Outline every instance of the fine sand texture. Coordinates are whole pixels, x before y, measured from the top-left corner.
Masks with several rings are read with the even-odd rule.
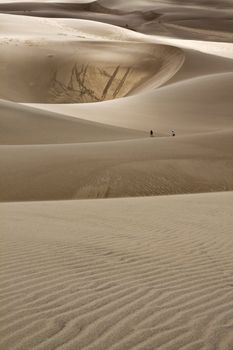
[[[232,325],[233,313],[233,265],[232,261],[233,249],[232,222],[233,193],[185,195],[150,198],[71,201],[61,202],[25,203],[0,204],[2,221],[1,240],[2,245],[1,282],[0,348],[6,350],[77,350],[81,349],[142,350],[156,349],[167,350],[232,349],[233,339]]]
[[[0,3],[0,315],[0,350],[233,350],[233,215],[233,49],[232,34],[233,0],[74,0],[4,1]]]
[[[233,137],[233,128],[232,130],[176,137],[158,137],[119,141],[55,145],[2,145],[0,156],[0,185],[1,201],[12,201],[93,198],[136,196],[183,193],[233,190],[233,164],[232,159]]]

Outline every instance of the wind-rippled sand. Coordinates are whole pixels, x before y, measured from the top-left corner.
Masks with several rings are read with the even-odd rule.
[[[233,182],[233,110],[232,97],[233,85],[232,0],[198,0],[130,0],[75,0],[70,2],[43,0],[33,2],[14,0],[0,3],[0,203],[0,271],[0,350],[233,350],[233,238],[232,234]],[[152,128],[155,137],[148,137]],[[176,136],[170,137],[174,128]]]
[[[71,201],[33,203],[1,204],[0,209],[3,216],[4,234],[0,234],[4,250],[1,268],[1,324],[0,339],[1,349],[37,349],[123,349],[173,349],[231,349],[233,341],[232,325],[233,313],[233,294],[232,265],[233,243],[231,219],[232,215],[233,195],[230,193],[186,195],[150,198]]]

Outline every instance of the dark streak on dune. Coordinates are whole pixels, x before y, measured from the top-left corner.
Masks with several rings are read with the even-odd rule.
[[[122,4],[120,0],[119,2],[99,0],[88,3],[68,3],[21,2],[0,4],[0,13],[56,18],[73,18],[93,20],[108,23],[149,34],[164,35],[183,38],[202,40],[207,38],[211,41],[219,41],[232,42],[232,23],[233,9],[231,1],[221,1],[221,7],[217,1],[189,1],[184,3],[180,1],[172,0],[163,3],[159,1],[148,1],[143,8],[127,4]]]
[[[159,17],[159,14],[152,10],[144,11],[123,11],[102,6],[98,1],[94,1],[90,3],[79,4],[81,3],[58,3],[28,2],[10,3],[0,4],[0,13],[15,14],[19,15],[34,16],[54,18],[68,18],[91,19],[98,21],[109,23],[113,23],[117,25],[124,26],[130,21],[131,23],[136,20],[136,24],[141,24],[146,21],[150,21],[154,20]],[[133,29],[130,27],[128,26],[128,29]]]

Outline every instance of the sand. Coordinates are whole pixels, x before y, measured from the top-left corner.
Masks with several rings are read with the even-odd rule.
[[[114,127],[104,124],[86,121],[84,119],[72,118],[63,115],[45,111],[26,106],[22,106],[12,102],[0,100],[0,109],[1,113],[0,126],[0,145],[31,145],[38,144],[61,144],[86,142],[109,141],[145,137],[146,133],[145,132],[123,128]]]
[[[233,12],[231,0],[221,0],[221,2],[214,0],[204,1],[186,1],[168,0],[164,1],[158,0],[140,1],[110,0],[101,0],[97,1],[85,0],[73,0],[69,2],[64,0],[54,1],[39,0],[33,1],[24,1],[20,0],[8,1],[3,0],[0,6],[0,12],[5,13],[16,14],[39,17],[73,18],[93,20],[112,24],[123,27],[127,27],[133,30],[145,33],[173,37],[179,37],[185,39],[195,39],[225,42],[232,42],[232,16]]]
[[[152,128],[161,134],[168,136],[170,129],[176,129],[178,135],[209,132],[221,129],[228,129],[232,127],[232,73],[225,73],[223,74],[211,74],[206,76],[189,79],[182,82],[178,82],[139,96],[122,99],[95,104],[62,104],[58,105],[52,104],[33,104],[32,106],[45,110],[63,113],[73,117],[81,115],[83,119],[91,120],[122,127],[133,128],[140,130],[149,130]]]
[[[154,195],[163,194],[186,193],[233,190],[233,173],[232,152],[233,128],[227,132],[223,131],[201,135],[177,137],[162,137],[146,138],[124,141],[119,141],[57,145],[1,146],[0,162],[2,166],[0,172],[1,185],[0,189],[2,201],[40,200],[80,198],[99,198]]]
[[[200,0],[135,0],[19,1],[0,2],[0,235],[1,253],[0,276],[0,350],[7,350],[217,350],[232,350],[233,338],[232,272],[233,136],[233,80],[232,1]],[[154,137],[148,136],[152,128]],[[176,136],[171,137],[174,128]]]
[[[96,102],[123,97],[142,91],[160,86],[175,74],[181,66],[184,60],[184,56],[181,50],[174,47],[142,41],[144,36],[132,34],[127,29],[120,29],[116,32],[114,26],[83,21],[33,18],[22,16],[0,15],[4,35],[2,35],[0,57],[2,64],[0,71],[1,78],[0,89],[0,98],[18,102],[66,103],[77,102]],[[17,24],[21,30],[16,35],[12,34],[12,29]],[[28,33],[27,28],[34,25],[34,31]]]
[[[151,198],[96,200],[1,204],[3,231],[1,235],[4,247],[1,268],[1,349],[9,350],[20,349],[28,350],[53,349],[112,349],[116,350],[175,349],[230,349],[233,341],[232,324],[233,311],[232,306],[232,256],[233,252],[232,227],[232,218],[233,192],[227,193],[186,195]]]

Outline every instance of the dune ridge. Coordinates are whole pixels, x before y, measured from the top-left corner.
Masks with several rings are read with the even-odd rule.
[[[96,102],[123,97],[162,85],[174,75],[183,64],[184,56],[180,49],[166,45],[156,44],[148,41],[143,42],[143,36],[128,33],[129,31],[121,29],[115,32],[113,26],[107,25],[97,25],[91,22],[69,20],[63,21],[56,19],[45,20],[20,16],[0,15],[3,20],[3,29],[6,35],[2,34],[0,57],[2,64],[0,71],[1,80],[0,89],[0,98],[17,102],[52,103],[69,103]],[[20,26],[21,30],[16,37],[12,35],[12,26],[15,21]],[[35,25],[34,33],[27,33],[27,25]],[[48,29],[50,34],[46,35]]]
[[[46,61],[55,58],[51,67],[55,70],[57,61],[62,68],[60,75],[65,82],[67,73],[71,68],[72,73],[66,88],[60,82],[59,73],[55,72],[54,99],[55,104],[36,104],[21,106],[12,103],[2,102],[1,107],[7,114],[2,118],[1,151],[1,201],[41,200],[137,196],[231,190],[232,155],[229,151],[232,146],[232,96],[232,60],[222,57],[222,43],[207,43],[201,42],[196,53],[191,52],[191,46],[197,42],[167,39],[167,43],[175,43],[183,49],[163,45],[160,37],[150,37],[105,24],[79,20],[45,19],[20,16],[0,15],[4,21],[5,36],[2,41],[8,65],[15,62],[14,55],[8,53],[19,49],[22,55],[21,62],[25,62],[25,57],[30,57],[30,62],[40,64],[40,71],[30,63],[25,67],[27,74],[23,74],[31,84],[25,89],[16,85],[9,75],[9,70],[2,70],[7,79],[2,87],[5,95],[8,88],[10,99],[45,99],[51,96],[51,83],[47,90],[41,87],[48,85],[42,78],[48,79],[49,74],[39,76],[37,87],[33,83],[31,73],[49,72]],[[91,69],[89,74],[83,65],[91,52],[96,64],[116,64],[104,89],[99,87],[102,77],[93,82],[104,94],[104,98],[109,99],[108,88],[115,90],[120,81],[113,81],[120,71],[119,62],[123,63],[124,77],[128,74],[134,85],[127,84],[137,95],[104,102],[75,104],[62,104],[64,98],[66,103],[81,98],[78,102],[88,102],[92,95],[85,92],[89,89],[84,82],[86,77],[89,83],[97,71]],[[136,63],[140,73],[138,78],[124,68],[126,63],[132,65]],[[15,19],[21,26],[17,37],[13,39],[11,23]],[[80,51],[75,59],[69,57],[76,43]],[[224,56],[231,56],[231,45],[224,43]],[[146,73],[149,77],[152,71],[150,67],[158,70],[154,77],[144,82]],[[42,45],[40,41],[45,40],[47,28],[50,32],[48,40],[49,46]],[[155,138],[150,139],[145,136],[152,127],[155,131]],[[178,137],[174,139],[169,137],[170,130],[175,127]],[[29,24],[37,24],[28,37],[26,29]],[[73,76],[83,72],[76,81],[81,89],[77,92]],[[144,61],[145,49],[153,57],[152,61]],[[192,65],[197,61],[206,63],[202,69]],[[22,73],[22,66],[18,65],[18,71],[14,68],[14,79],[16,71]],[[45,64],[34,58],[43,56]],[[66,39],[59,35],[62,29],[66,35]],[[142,85],[138,90],[134,79]],[[109,72],[104,70],[105,79]],[[64,47],[67,54],[66,58],[63,53]],[[184,52],[188,61],[184,62]],[[17,81],[25,83],[25,78]],[[164,85],[158,89],[153,89],[159,85]],[[122,85],[127,86],[126,78]],[[17,121],[18,129],[13,127]],[[23,49],[27,47],[26,56]],[[133,139],[131,143],[125,139]],[[111,54],[106,55],[110,48]],[[51,48],[54,53],[51,58]],[[209,54],[203,53],[209,49]]]
[[[232,42],[232,27],[231,23],[233,11],[231,2],[225,1],[221,1],[221,5],[215,0],[200,2],[195,1],[187,2],[176,1],[172,0],[164,2],[153,0],[144,2],[133,0],[129,2],[116,0],[112,1],[107,0],[91,1],[76,1],[68,2],[64,1],[14,1],[12,2],[4,1],[0,5],[0,12],[5,13],[39,17],[62,18],[73,18],[93,20],[129,28],[132,30],[150,34],[177,37],[187,39],[206,40]]]
[[[184,71],[177,74],[171,83],[154,91],[150,91],[144,94],[130,97],[113,101],[108,101],[92,105],[88,104],[71,104],[67,105],[63,104],[58,105],[54,104],[32,104],[33,107],[39,108],[45,110],[63,113],[74,117],[81,114],[83,119],[95,121],[122,127],[133,128],[140,130],[150,130],[151,127],[160,135],[168,136],[171,129],[174,128],[177,130],[177,135],[189,135],[197,133],[206,133],[219,130],[226,130],[232,127],[232,92],[233,73],[227,72],[216,74],[210,74],[194,78],[182,80],[186,74],[190,74],[190,64],[187,63],[188,72]]]

